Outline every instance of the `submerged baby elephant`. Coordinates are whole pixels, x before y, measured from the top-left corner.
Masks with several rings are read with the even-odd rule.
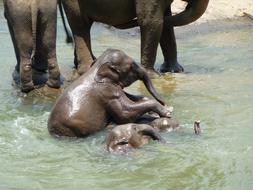
[[[108,49],[102,54],[88,71],[72,83],[57,99],[48,120],[48,128],[50,133],[61,136],[84,137],[102,129],[111,121],[117,124],[124,124],[133,122],[145,113],[152,111],[163,117],[170,117],[170,109],[166,106],[164,106],[164,102],[155,90],[151,82],[145,69],[135,63],[133,59],[128,56],[122,51],[113,49]],[[147,98],[138,98],[123,91],[123,88],[128,86],[137,80],[142,80],[148,90],[156,100]]]
[[[161,139],[160,134],[159,136],[159,131],[172,131],[178,128],[179,126],[178,122],[175,120],[171,118],[164,118],[166,117],[158,118],[150,117],[150,115],[146,115],[136,122],[141,122],[141,124],[139,123],[131,123],[123,125],[119,125],[115,127],[110,131],[105,140],[107,149],[110,152],[126,152],[130,149],[133,148],[137,148],[142,146],[147,143],[151,140],[155,140],[160,141]],[[111,127],[110,125],[107,127]]]
[[[115,152],[113,151],[120,152],[126,152],[128,149],[133,148],[137,148],[143,145],[148,143],[151,140],[160,140],[161,138],[157,130],[149,125],[145,124],[141,124],[129,123],[130,124],[119,125],[113,128],[110,132],[106,138],[106,146],[108,151],[111,152]]]

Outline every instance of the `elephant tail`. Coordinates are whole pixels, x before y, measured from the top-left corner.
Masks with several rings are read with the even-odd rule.
[[[66,23],[64,15],[63,7],[62,2],[63,1],[59,0],[58,2],[60,14],[62,19],[63,25],[66,35],[66,43],[73,43],[73,41],[71,33],[68,29]]]
[[[32,60],[34,58],[36,51],[36,47],[37,31],[37,25],[38,9],[38,4],[36,0],[32,0],[31,7],[31,14],[32,30],[33,46],[33,48],[31,56]]]

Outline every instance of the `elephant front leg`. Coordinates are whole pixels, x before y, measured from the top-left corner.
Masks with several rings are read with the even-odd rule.
[[[74,73],[73,78],[73,79],[77,78],[88,70],[90,66],[93,61],[94,56],[93,56],[91,48],[90,35],[90,31],[92,23],[86,16],[85,18],[85,13],[81,14],[80,7],[78,1],[69,0],[66,0],[62,1],[65,12],[68,19],[69,24],[73,34],[74,41],[75,47],[75,51],[74,55],[75,57],[74,62],[76,69],[77,72]]]
[[[78,75],[82,75],[83,74],[89,69],[91,64],[94,60],[93,61],[93,56],[91,51],[90,38],[90,29],[87,29],[83,32],[82,36],[79,36],[74,34],[75,48],[75,64],[77,71]]]
[[[156,77],[160,75],[154,68],[157,52],[158,43],[161,35],[162,25],[163,24],[157,23],[146,26],[141,26],[141,62],[142,66],[146,69],[150,77],[152,78]]]
[[[137,102],[134,102],[127,97],[125,93],[123,93],[120,95],[122,96],[117,99],[112,100],[107,102],[108,104],[108,112],[112,114],[111,115],[114,120],[117,124],[122,124],[132,122],[134,122],[144,114],[148,112],[152,111],[158,114],[159,116],[164,117],[170,117],[171,111],[167,106],[163,106],[155,100],[151,99],[143,99]]]
[[[182,66],[178,63],[177,58],[177,48],[176,41],[175,37],[174,30],[173,26],[169,25],[169,23],[164,23],[163,29],[160,41],[160,44],[164,58],[164,62],[161,66],[160,68],[160,72],[164,73],[167,72],[183,72],[184,70]],[[171,11],[169,10],[170,15],[171,15]]]
[[[141,32],[141,63],[147,70],[150,76],[157,76],[160,74],[159,73],[155,71],[154,66],[156,58],[157,52],[158,43],[159,43],[162,31],[163,23],[163,8],[158,5],[160,4],[156,1],[158,0],[150,1],[150,3],[146,3],[146,1],[142,0],[138,1],[137,0],[136,9],[137,17]]]

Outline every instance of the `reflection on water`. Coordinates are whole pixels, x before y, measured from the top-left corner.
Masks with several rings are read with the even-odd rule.
[[[229,32],[224,32],[193,36],[178,40],[179,61],[185,66],[187,74],[169,74],[153,81],[157,89],[165,98],[168,104],[174,106],[174,116],[181,124],[181,129],[173,133],[162,133],[165,143],[152,143],[140,149],[135,150],[126,155],[119,155],[109,154],[105,151],[103,143],[106,132],[103,131],[86,139],[56,139],[50,136],[47,131],[47,118],[57,93],[44,97],[38,92],[23,98],[18,96],[15,90],[11,85],[11,73],[15,63],[14,53],[5,22],[0,8],[0,61],[1,67],[0,74],[1,78],[0,87],[0,182],[0,189],[130,189],[191,189],[253,189],[253,145],[252,138],[253,130],[252,126],[253,98],[253,68],[252,64],[253,56],[253,27]],[[139,61],[139,36],[133,36],[135,31],[120,32],[107,30],[102,25],[96,25],[92,30],[94,54],[98,55],[109,47],[122,49]],[[62,70],[68,70],[72,67],[73,55],[73,48],[64,44],[64,34],[59,21],[57,48],[59,63]],[[148,94],[140,81],[128,88],[128,91],[139,94]],[[201,123],[204,133],[196,137],[193,132],[193,121],[201,119]],[[157,60],[157,67],[163,60],[160,51]]]

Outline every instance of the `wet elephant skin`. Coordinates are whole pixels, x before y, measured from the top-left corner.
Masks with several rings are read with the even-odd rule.
[[[146,144],[151,140],[157,140],[157,141],[161,140],[161,138],[157,130],[149,125],[145,124],[127,123],[129,124],[119,125],[114,127],[108,134],[105,141],[106,145],[106,149],[110,152],[126,152],[130,149],[134,148],[138,148]]]
[[[58,97],[49,117],[48,124],[49,133],[61,136],[84,137],[102,129],[111,121],[117,124],[123,124],[133,122],[145,113],[152,111],[163,117],[167,117],[170,115],[170,111],[167,106],[164,106],[164,102],[155,90],[151,82],[145,69],[135,63],[133,59],[120,50],[108,49],[103,53],[86,73],[77,79]],[[123,91],[123,88],[128,86],[137,80],[142,80],[148,90],[155,99],[143,98],[135,98],[135,96],[128,94]]]

